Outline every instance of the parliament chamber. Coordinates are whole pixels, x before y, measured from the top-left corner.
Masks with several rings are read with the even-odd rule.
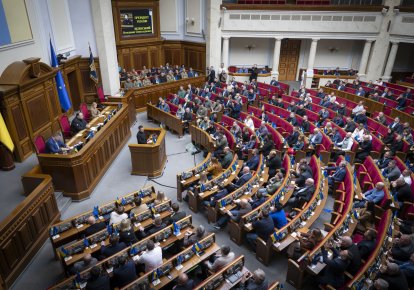
[[[1,0],[0,9],[0,289],[274,289],[414,289],[414,57],[414,4],[408,0],[138,0]]]

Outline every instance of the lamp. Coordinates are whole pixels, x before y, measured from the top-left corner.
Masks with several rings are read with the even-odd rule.
[[[334,47],[329,47],[328,50],[332,53],[338,52],[340,50],[338,48]]]
[[[257,46],[254,44],[249,44],[244,47],[247,48],[250,52],[250,50],[255,48]]]

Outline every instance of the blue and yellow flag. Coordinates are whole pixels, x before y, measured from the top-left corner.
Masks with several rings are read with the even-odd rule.
[[[5,145],[8,149],[9,151],[13,152],[14,150],[14,145],[10,135],[3,118],[0,112],[0,142]]]
[[[174,234],[181,232],[180,231],[180,227],[177,223],[173,222],[173,230]]]
[[[99,216],[99,210],[98,206],[94,206],[93,211],[93,216],[97,219]]]
[[[82,280],[79,272],[77,272],[77,273],[74,280],[75,284],[75,286],[77,289],[81,289],[81,286]]]
[[[220,200],[220,205],[219,203],[220,207],[221,208],[226,206],[226,201],[227,200],[224,199]]]
[[[193,252],[197,253],[201,251],[202,247],[199,242],[196,242],[192,247]]]
[[[68,252],[66,249],[67,248],[61,247],[59,250],[59,254],[62,258],[66,258],[64,257],[68,256],[69,253]]]
[[[57,89],[58,94],[61,107],[65,112],[69,110],[72,107],[65,85],[62,75],[60,70],[59,69],[55,77],[55,78]],[[56,68],[60,67],[59,66],[58,61],[52,43],[51,38],[50,40],[51,60],[51,67]]]
[[[89,46],[89,54],[90,52],[89,61],[89,67],[90,71],[89,75],[92,80],[97,84],[99,81],[97,73],[96,68],[94,61],[94,58],[91,49],[90,44]]]

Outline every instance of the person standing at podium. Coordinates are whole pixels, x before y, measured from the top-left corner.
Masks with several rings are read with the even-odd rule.
[[[140,144],[147,144],[147,140],[145,135],[144,128],[141,124],[138,128],[137,139],[137,143]]]

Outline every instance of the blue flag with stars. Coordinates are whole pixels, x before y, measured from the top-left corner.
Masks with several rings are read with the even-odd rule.
[[[62,75],[60,69],[56,74],[55,78],[57,89],[58,94],[61,107],[65,112],[69,110],[72,106],[68,95]],[[53,47],[52,42],[50,39],[51,60],[51,66],[54,68],[58,68],[58,63],[54,48]]]

